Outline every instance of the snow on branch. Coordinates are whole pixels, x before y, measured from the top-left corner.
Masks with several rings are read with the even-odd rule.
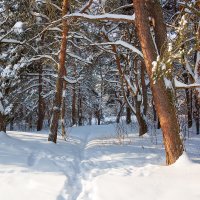
[[[119,40],[115,42],[115,44],[120,45],[131,50],[139,55],[143,58],[143,55],[141,51],[135,47],[128,43],[124,41],[120,40]]]
[[[75,79],[70,78],[66,76],[63,77],[66,82],[70,84],[75,84],[79,82],[79,81],[83,79],[83,78],[81,75],[79,78]]]
[[[91,44],[94,45],[98,45],[96,46],[101,45],[120,45],[126,48],[127,48],[141,56],[143,59],[143,55],[141,51],[135,47],[128,43],[124,41],[120,40],[113,42],[99,43]]]
[[[174,84],[176,89],[185,89],[196,88],[200,88],[200,84],[198,83],[189,84],[189,85],[183,83],[179,81],[175,78],[174,80]]]
[[[31,58],[30,61],[34,61],[39,60],[45,58],[53,61],[54,63],[58,64],[58,62],[52,57],[48,55],[38,55],[38,56]]]
[[[46,16],[46,15],[39,13],[31,11],[30,12],[31,14],[36,17],[41,17],[47,19],[49,21],[50,21],[49,17]]]
[[[79,56],[69,52],[67,52],[67,56],[68,54],[69,56],[74,58],[80,61],[88,64],[93,64],[91,62],[80,57]]]
[[[77,19],[80,18],[84,19],[95,20],[107,21],[105,20],[120,22],[133,23],[133,22],[135,19],[135,14],[131,15],[127,15],[111,14],[95,15],[91,15],[79,13],[72,13],[74,14],[66,15],[62,18],[65,19],[73,18]]]
[[[17,44],[21,44],[21,45],[25,43],[14,39],[3,39],[1,40],[0,41],[2,43],[10,43]]]

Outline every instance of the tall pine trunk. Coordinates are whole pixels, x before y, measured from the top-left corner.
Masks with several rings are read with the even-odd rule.
[[[56,143],[57,139],[57,134],[59,122],[62,99],[63,83],[63,77],[66,73],[65,65],[66,53],[67,43],[68,29],[68,25],[66,20],[64,18],[62,21],[62,35],[60,56],[58,68],[58,76],[56,82],[56,91],[53,106],[53,111],[51,123],[50,128],[50,132],[48,140],[53,142]],[[63,0],[62,15],[63,16],[67,14],[68,10],[68,0]]]
[[[155,41],[157,45],[158,50],[162,53],[165,49],[166,35],[166,28],[164,24],[163,16],[160,4],[158,0],[153,1],[147,0],[133,0],[134,8],[136,17],[135,21],[142,50],[144,57],[145,64],[148,75],[150,80],[150,84],[156,109],[160,122],[163,134],[163,138],[165,147],[166,155],[166,162],[168,165],[173,163],[182,155],[183,149],[183,145],[179,135],[180,129],[177,117],[172,94],[169,90],[167,90],[163,79],[159,79],[154,85],[152,75],[152,62],[157,59],[157,55],[153,40],[151,34],[150,29],[148,8],[154,15],[155,25]]]

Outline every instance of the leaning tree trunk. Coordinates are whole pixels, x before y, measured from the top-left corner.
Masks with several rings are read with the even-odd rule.
[[[156,26],[155,29],[155,40],[160,53],[164,51],[165,45],[166,34],[166,30],[164,24],[162,12],[160,4],[158,0],[153,1],[147,0],[133,0],[136,18],[135,21],[142,50],[143,52],[146,69],[150,80],[150,84],[156,109],[160,122],[163,134],[163,138],[165,147],[166,155],[166,162],[168,165],[173,163],[182,155],[183,149],[183,145],[179,135],[180,129],[178,121],[176,114],[176,110],[174,104],[173,97],[169,90],[167,90],[163,79],[159,79],[154,85],[152,75],[152,62],[156,60],[157,56],[156,50],[151,34],[150,29],[149,18],[149,14],[146,6],[151,7],[151,13],[154,13],[154,18]],[[151,4],[151,6],[148,5]]]
[[[63,78],[64,74],[66,74],[65,64],[66,54],[67,41],[68,29],[68,25],[66,20],[64,18],[62,21],[63,28],[62,26],[62,36],[61,47],[59,63],[58,68],[58,76],[56,82],[56,91],[53,106],[53,112],[52,119],[50,127],[50,132],[48,140],[53,142],[56,143],[57,139],[57,134],[59,121],[61,105],[62,101],[63,82]],[[67,14],[68,10],[68,0],[63,0],[62,15],[63,16]]]

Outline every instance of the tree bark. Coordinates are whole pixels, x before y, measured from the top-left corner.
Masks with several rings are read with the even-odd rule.
[[[116,123],[120,123],[120,120],[123,109],[125,103],[120,102],[120,108],[117,114],[116,121]]]
[[[79,88],[78,103],[78,125],[81,126],[83,125],[83,114],[82,101],[82,97],[80,85],[79,83]]]
[[[130,124],[131,122],[131,110],[128,104],[126,104],[126,124]],[[126,93],[127,97],[127,99],[130,95],[129,89]],[[122,87],[123,87],[123,86],[122,85]]]
[[[199,113],[199,108],[200,108],[198,100],[199,100],[198,97],[198,93],[197,91],[195,95],[194,93],[194,100],[195,106],[195,110],[193,114],[194,116],[196,127],[196,133],[197,135],[200,133],[199,130],[200,132],[199,128],[200,130],[199,118],[200,114]]]
[[[43,123],[45,115],[45,105],[44,100],[42,96],[42,88],[43,90],[42,85],[42,66],[39,66],[39,79],[38,83],[39,81],[38,92],[39,97],[38,100],[38,114],[37,112],[38,116],[37,127],[37,131],[38,131],[42,130],[43,127]]]
[[[6,116],[4,115],[0,112],[0,133],[1,131],[6,132]]]
[[[76,104],[76,86],[74,83],[72,90],[72,126],[76,124],[77,124],[77,119]],[[74,77],[76,77],[76,66],[74,66]]]
[[[142,88],[143,104],[144,110],[143,108],[143,113],[146,117],[147,111],[148,98],[147,93],[147,87],[145,81],[145,66],[144,62],[141,62],[141,82]]]
[[[147,5],[151,4],[151,13],[154,12],[154,18],[156,26],[154,27],[157,47],[161,55],[165,51],[166,34],[166,26],[165,28],[161,7],[159,1],[155,0],[156,1],[144,0],[133,0],[136,18],[135,21],[140,42],[144,58],[146,69],[150,80],[150,84],[156,109],[160,122],[163,134],[163,138],[165,147],[166,157],[166,162],[168,165],[174,163],[182,154],[183,150],[183,145],[179,135],[180,129],[177,117],[172,94],[168,89],[167,91],[163,78],[159,79],[154,85],[152,75],[152,62],[156,60],[157,56],[156,49],[150,32],[149,15],[147,11]]]
[[[143,114],[141,112],[141,108],[140,110],[141,106],[141,101],[139,101],[138,102],[137,97],[138,96],[134,97],[135,101],[136,115],[137,120],[139,125],[139,136],[141,136],[145,134],[146,132],[147,134],[147,130],[148,130],[146,122],[144,118],[143,119]]]
[[[65,80],[63,83],[63,90],[62,99],[62,103],[61,118],[61,124],[62,136],[64,139],[66,135],[65,126],[65,119],[66,105],[65,103],[66,99],[66,88],[67,90],[66,86],[67,84]]]
[[[63,78],[64,74],[66,74],[65,64],[66,54],[67,43],[68,29],[68,25],[66,19],[63,19],[62,22],[62,35],[60,56],[58,68],[58,76],[56,82],[56,91],[53,106],[53,112],[52,119],[50,127],[50,132],[48,140],[53,142],[56,143],[57,141],[57,134],[59,122],[61,105],[62,101],[63,82]],[[63,0],[62,12],[62,16],[66,15],[68,11],[68,0]]]
[[[191,89],[185,89],[186,99],[187,108],[188,122],[188,128],[191,128],[192,126],[192,113],[191,98]],[[189,82],[189,78],[187,73],[184,73],[183,76],[185,85],[186,84],[190,83]]]

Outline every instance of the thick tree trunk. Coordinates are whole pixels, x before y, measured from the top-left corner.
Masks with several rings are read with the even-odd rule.
[[[38,116],[37,127],[37,131],[38,131],[42,130],[43,126],[43,123],[45,115],[45,104],[44,100],[42,96],[42,66],[40,66],[39,69],[39,79],[38,83],[39,81],[38,92],[39,97],[38,102]]]
[[[58,68],[58,76],[56,82],[56,90],[55,97],[53,105],[53,112],[52,119],[50,127],[50,132],[48,140],[53,142],[56,143],[57,139],[57,134],[59,122],[61,105],[62,101],[63,82],[63,78],[64,74],[66,74],[65,64],[66,54],[67,41],[68,29],[68,25],[66,20],[64,18],[62,21],[63,28],[61,45],[60,58]],[[68,0],[63,0],[62,15],[63,16],[67,14],[68,10]]]
[[[136,17],[135,21],[137,28],[138,34],[144,57],[145,64],[148,75],[150,80],[150,84],[156,109],[160,122],[163,134],[163,138],[165,147],[166,155],[166,162],[168,165],[174,163],[178,159],[181,154],[182,156],[183,149],[183,145],[179,134],[180,130],[178,120],[176,114],[176,110],[174,104],[173,97],[169,90],[167,90],[163,79],[159,79],[154,85],[152,75],[152,62],[156,60],[157,56],[156,49],[151,35],[149,21],[149,16],[146,5],[152,4],[151,10],[154,14],[154,18],[156,26],[155,27],[155,40],[160,53],[161,54],[165,51],[166,34],[166,30],[163,19],[162,11],[158,0],[153,1],[147,0],[133,0],[135,11]]]

